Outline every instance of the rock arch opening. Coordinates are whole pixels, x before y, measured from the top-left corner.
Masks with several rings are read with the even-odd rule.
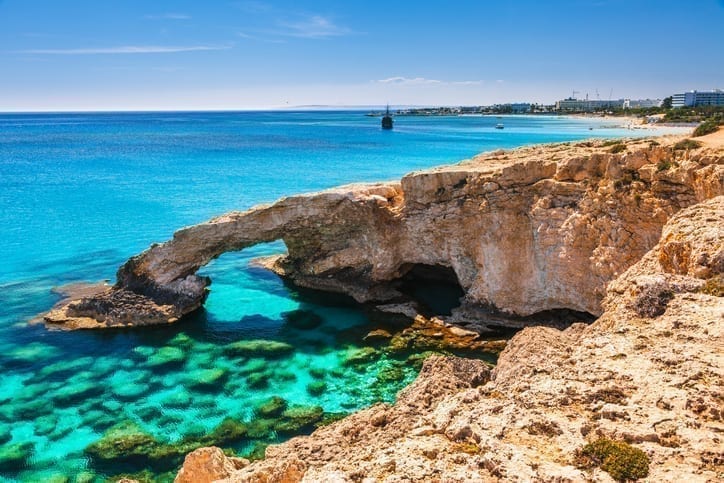
[[[465,292],[459,281],[455,272],[451,267],[440,265],[433,265],[417,263],[410,263],[402,265],[400,269],[401,276],[395,284],[398,291],[416,301],[423,315],[429,316],[436,315],[451,315],[453,310],[461,305]]]

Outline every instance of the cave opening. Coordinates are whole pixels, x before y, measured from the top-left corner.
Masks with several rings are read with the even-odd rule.
[[[398,281],[396,287],[400,292],[416,301],[420,307],[421,313],[426,316],[441,315],[452,315],[452,310],[460,306],[465,293],[454,270],[450,267],[441,265],[415,264],[404,264],[400,269],[402,275]]]

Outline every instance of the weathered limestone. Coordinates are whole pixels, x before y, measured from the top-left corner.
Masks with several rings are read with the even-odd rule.
[[[195,275],[196,270],[225,251],[238,250],[256,243],[283,239],[290,253],[275,264],[275,270],[302,286],[350,294],[360,302],[395,302],[399,297],[395,282],[416,264],[451,267],[465,293],[463,304],[448,320],[467,324],[480,331],[487,329],[480,314],[492,310],[523,317],[550,309],[568,309],[600,315],[606,284],[628,268],[656,243],[666,220],[680,209],[724,193],[724,168],[721,149],[702,148],[691,151],[677,150],[671,145],[680,138],[659,138],[655,144],[648,140],[628,141],[626,152],[615,154],[602,142],[537,146],[484,154],[459,164],[409,174],[398,184],[353,185],[313,194],[291,197],[241,213],[233,213],[175,232],[173,239],[132,258],[119,269],[115,288],[103,294],[76,301],[45,316],[47,321],[74,327],[133,325],[172,322],[203,304],[209,280]]]
[[[395,405],[378,404],[314,432],[266,449],[266,458],[231,473],[223,482],[414,481],[426,482],[511,481],[614,481],[602,470],[577,468],[576,450],[601,437],[626,442],[644,451],[650,460],[647,481],[690,482],[718,481],[724,474],[721,434],[724,430],[721,389],[724,385],[724,298],[701,292],[717,282],[724,291],[724,195],[676,213],[664,228],[661,242],[611,284],[604,302],[605,313],[592,325],[576,324],[563,331],[545,327],[528,327],[512,338],[491,374],[481,361],[433,356],[426,361],[416,382],[401,392]],[[643,303],[660,304],[661,314],[653,316],[640,315]]]
[[[231,476],[236,470],[240,469],[249,464],[249,461],[241,458],[226,457],[221,449],[217,447],[208,447],[198,449],[188,454],[185,459],[184,464],[174,480],[174,483],[211,483]]]

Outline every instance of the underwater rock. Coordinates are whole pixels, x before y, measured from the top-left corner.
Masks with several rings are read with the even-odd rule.
[[[288,325],[299,330],[310,330],[318,327],[323,321],[322,317],[310,310],[300,309],[286,312],[281,314]]]
[[[181,348],[186,349],[193,347],[195,341],[191,337],[184,333],[179,333],[166,343],[168,346],[172,346]]]
[[[108,429],[98,441],[92,443],[85,448],[85,453],[89,455],[100,468],[113,468],[119,465],[129,465],[139,469],[152,467],[152,468],[168,470],[176,467],[186,453],[199,447],[200,443],[190,444],[186,442],[175,445],[160,442],[144,431],[133,421],[126,420]]]
[[[199,369],[191,371],[187,374],[186,384],[189,388],[193,388],[199,390],[207,390],[215,388],[222,384],[228,377],[228,370],[217,368],[215,369]]]
[[[438,354],[433,351],[426,351],[424,352],[411,354],[406,360],[407,363],[417,371],[421,369],[425,360],[431,356]]]
[[[323,394],[327,389],[327,384],[323,381],[311,381],[306,387],[307,392],[313,396],[319,396]]]
[[[374,359],[378,356],[377,350],[371,347],[363,347],[349,352],[345,359],[343,360],[342,365],[347,366],[359,366],[367,363]]]
[[[185,390],[176,392],[168,396],[161,400],[161,403],[163,406],[175,409],[182,409],[186,408],[191,405],[192,401],[191,395]]]
[[[54,357],[58,354],[58,350],[52,346],[38,342],[32,342],[16,348],[15,348],[7,353],[10,358],[25,362],[35,362],[40,361]]]
[[[280,415],[283,411],[287,409],[288,403],[285,399],[278,396],[273,396],[272,398],[255,409],[256,414],[260,416],[265,418],[274,417]]]
[[[77,474],[75,479],[75,483],[93,483],[96,479],[97,475],[95,473],[88,471],[84,471]]]
[[[251,461],[255,461],[262,460],[265,456],[265,451],[269,444],[264,442],[255,442],[251,450],[246,454],[247,458]]]
[[[402,380],[405,376],[404,370],[400,367],[396,366],[387,367],[380,369],[376,378],[376,383],[382,385],[388,385]]]
[[[262,372],[266,371],[268,366],[268,362],[263,359],[256,358],[248,361],[238,368],[236,372],[242,375],[247,375],[255,373]]]
[[[133,349],[133,352],[139,355],[145,359],[146,359],[151,356],[155,353],[155,349],[153,347],[143,346],[138,346]]]
[[[167,346],[156,350],[153,354],[148,357],[146,364],[151,367],[158,367],[168,365],[181,364],[185,359],[185,354],[182,349],[175,347]]]
[[[156,420],[161,418],[164,414],[162,410],[156,407],[152,406],[148,406],[144,405],[135,410],[135,415],[145,422]]]
[[[43,480],[42,478],[43,483],[68,483],[71,481],[69,476],[62,473],[54,473],[49,475],[43,475]]]
[[[158,442],[150,435],[146,433],[134,422],[127,420],[119,423],[107,430],[99,440],[86,447],[85,452],[94,458],[101,460],[111,461],[116,460],[120,461],[131,458],[138,457],[145,457],[158,446]]]
[[[52,396],[55,405],[61,407],[67,407],[75,404],[81,401],[98,396],[104,392],[104,388],[94,383],[88,382],[80,383],[69,384],[56,391]]]
[[[297,406],[289,408],[282,413],[280,420],[276,422],[274,429],[280,433],[294,434],[313,429],[315,424],[322,420],[325,411],[319,406]]]
[[[75,374],[80,370],[86,369],[92,366],[94,362],[94,358],[90,357],[82,357],[74,360],[65,360],[48,365],[45,366],[38,371],[38,375],[44,378],[56,379],[60,379],[67,375]]]
[[[129,383],[113,386],[112,389],[113,394],[119,399],[128,401],[136,399],[150,390],[146,384],[134,382],[129,382]]]
[[[268,387],[270,380],[272,376],[269,372],[264,372],[260,373],[249,374],[247,377],[247,385],[251,388],[255,389],[259,389]]]
[[[293,381],[297,379],[297,375],[294,372],[290,371],[274,371],[273,374],[274,379],[279,381],[286,382]]]
[[[240,421],[227,417],[210,433],[203,437],[201,441],[205,444],[222,445],[238,442],[247,434],[248,430],[247,425]]]
[[[33,420],[40,416],[48,413],[49,409],[47,401],[46,401],[40,399],[26,402],[21,405],[10,406],[12,413],[12,418],[16,420]]]
[[[254,439],[264,439],[271,440],[273,435],[274,426],[277,422],[275,419],[265,418],[256,418],[247,423],[248,437]]]
[[[9,428],[4,424],[0,423],[0,445],[2,445],[6,443],[11,440],[12,436]]]
[[[117,420],[116,416],[100,410],[92,410],[87,412],[81,413],[86,424],[92,426],[96,431],[105,430],[116,424]]]
[[[252,357],[262,357],[271,359],[281,357],[294,351],[294,347],[287,343],[277,341],[257,339],[259,340],[244,340],[235,342],[224,346],[224,352],[230,355],[236,355]]]
[[[26,461],[30,456],[33,450],[34,446],[32,443],[27,442],[1,445],[0,448],[0,468],[10,471],[18,471],[24,468]]]
[[[319,368],[311,367],[310,369],[309,367],[309,372],[312,377],[316,379],[324,379],[326,375],[327,371],[323,369]]]

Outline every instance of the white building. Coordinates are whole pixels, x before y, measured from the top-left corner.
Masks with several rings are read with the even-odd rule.
[[[689,107],[710,105],[713,106],[724,106],[724,91],[718,89],[708,91],[696,91],[696,90],[678,94],[674,94],[672,97],[672,107]]]
[[[663,99],[639,99],[637,100],[625,99],[623,105],[623,109],[636,108],[647,108],[660,107],[663,102]]]
[[[588,112],[599,110],[612,109],[621,109],[624,104],[624,99],[612,100],[595,100],[567,98],[556,102],[556,110],[561,111]]]

